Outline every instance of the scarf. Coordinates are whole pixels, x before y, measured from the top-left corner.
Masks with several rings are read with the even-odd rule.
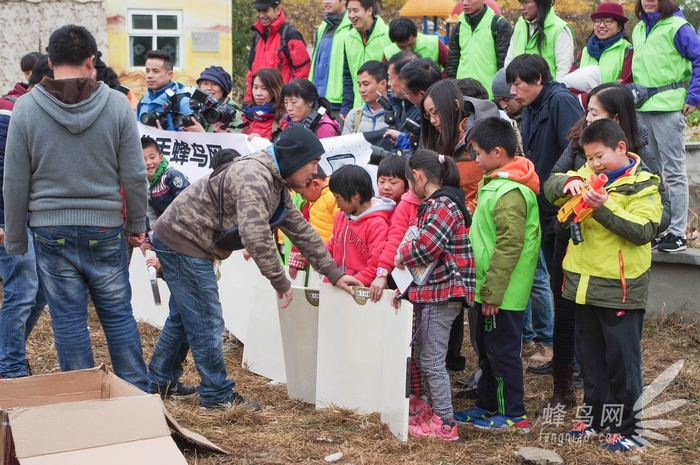
[[[604,51],[608,48],[613,45],[622,38],[622,32],[620,31],[614,36],[608,39],[604,40],[599,39],[594,33],[588,41],[586,46],[588,52],[590,56],[597,60],[599,60]]]
[[[164,173],[167,168],[169,163],[167,158],[164,157],[154,173],[153,177],[150,182],[149,191],[156,185]]]
[[[634,167],[636,160],[633,158],[628,156],[629,164],[615,170],[604,173],[608,176],[608,181],[606,187],[612,184],[616,180],[621,177],[626,175],[630,169]]]
[[[250,121],[266,121],[270,119],[274,118],[274,106],[273,102],[269,102],[261,106],[251,105],[246,106],[243,112],[244,118]]]

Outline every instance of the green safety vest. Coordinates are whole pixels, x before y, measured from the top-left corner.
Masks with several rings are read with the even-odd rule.
[[[438,36],[432,35],[429,36],[419,32],[416,38],[416,43],[413,52],[423,58],[428,58],[433,60],[438,65],[439,53],[439,40]],[[392,43],[384,48],[384,55],[387,61],[396,54],[401,51],[395,43]]]
[[[537,48],[536,38],[540,31],[536,31],[533,36],[528,38],[529,32],[529,26],[526,20],[521,16],[516,23],[513,33],[512,38],[514,57],[527,53],[530,54],[539,54],[545,59],[549,66],[553,78],[556,78],[556,61],[554,52],[556,40],[559,34],[564,28],[569,28],[573,37],[573,31],[568,24],[554,13],[554,8],[551,8],[545,19],[544,28],[545,38],[541,52]]]
[[[382,61],[385,47],[392,44],[388,34],[389,27],[378,15],[375,19],[376,22],[373,30],[366,45],[365,45],[359,32],[354,28],[345,36],[345,56],[347,57],[350,73],[353,83],[354,97],[353,108],[361,107],[364,103],[359,93],[357,81],[357,74],[361,66],[368,61],[373,60]]]
[[[334,33],[332,43],[325,97],[330,102],[336,104],[341,104],[343,96],[343,77],[342,77],[344,62],[343,52],[344,40],[347,35],[353,28],[346,11],[343,18]],[[309,75],[309,79],[312,83],[318,51],[318,45],[323,37],[328,25],[324,20],[319,27],[316,36],[316,46],[313,53]]]
[[[598,65],[600,69],[602,79],[602,83],[615,82],[620,78],[624,61],[628,50],[633,46],[626,39],[622,38],[604,51],[599,61],[589,55],[586,48],[583,49],[580,64],[580,68]]]
[[[487,10],[478,25],[473,31],[463,12],[459,16],[460,25],[459,35],[460,59],[456,73],[456,79],[473,78],[480,82],[487,89],[490,100],[492,97],[492,84],[493,78],[498,70],[494,38],[492,28],[492,24],[495,14],[492,9],[487,6]]]
[[[674,38],[677,32],[683,25],[688,23],[685,19],[675,16],[671,16],[660,20],[646,35],[646,24],[641,20],[634,28],[632,37],[634,48],[634,53],[632,61],[632,72],[634,82],[646,87],[659,87],[676,82],[681,82],[689,80],[692,74],[692,65],[690,61],[680,55],[674,44]],[[667,112],[683,110],[687,95],[687,90],[682,87],[678,89],[660,92],[648,99],[638,110],[644,112],[658,111]]]
[[[541,238],[539,213],[536,194],[528,187],[518,182],[505,178],[492,178],[479,190],[477,203],[469,236],[471,241],[476,267],[476,285],[475,300],[481,304],[480,291],[484,281],[487,268],[493,254],[496,241],[496,226],[492,217],[494,208],[498,199],[513,189],[518,189],[522,194],[526,202],[527,210],[525,221],[525,239],[520,257],[511,274],[510,280],[500,308],[516,311],[524,311],[529,299],[540,249]]]

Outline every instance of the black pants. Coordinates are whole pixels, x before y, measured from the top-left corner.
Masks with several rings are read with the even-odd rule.
[[[479,367],[483,371],[478,383],[478,395],[477,406],[492,412],[496,410],[499,414],[511,417],[519,417],[526,414],[523,398],[524,392],[521,353],[522,335],[524,312],[501,310],[494,316],[485,317],[482,312],[482,305],[477,303],[477,343],[479,355]]]
[[[448,370],[459,372],[464,370],[466,366],[466,358],[461,353],[464,336],[464,305],[452,324],[448,344],[446,359],[446,366]]]
[[[554,245],[554,252],[550,285],[553,293],[554,311],[553,354],[553,364],[559,366],[569,365],[574,363],[575,351],[575,319],[576,307],[575,302],[562,297],[563,275],[562,263],[565,255],[568,243],[568,239],[557,236]]]
[[[584,408],[590,408],[590,412],[583,411],[581,416],[587,416],[593,426],[604,428],[610,426],[610,432],[628,436],[641,433],[641,427],[637,425],[635,404],[642,394],[642,365],[640,344],[643,326],[644,309],[628,310],[621,311],[616,309],[576,304],[576,351],[584,382]]]

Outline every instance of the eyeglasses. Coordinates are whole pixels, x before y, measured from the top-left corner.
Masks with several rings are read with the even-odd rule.
[[[431,120],[429,119],[434,118],[436,119],[439,118],[438,112],[433,108],[423,113],[423,117],[427,120]]]
[[[414,92],[408,91],[404,88],[402,90],[403,97],[406,98],[410,95],[414,94]]]
[[[594,19],[593,22],[594,26],[599,26],[603,23],[606,27],[612,25],[615,21],[615,19],[611,18],[597,18],[599,19]]]

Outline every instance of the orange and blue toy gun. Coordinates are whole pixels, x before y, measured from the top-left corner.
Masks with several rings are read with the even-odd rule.
[[[587,191],[592,190],[602,193],[605,185],[608,181],[608,177],[603,173],[599,174],[592,174],[588,181],[584,182],[581,193],[573,196],[562,205],[557,215],[558,221],[568,226],[571,232],[571,238],[575,246],[584,241],[580,229],[580,223],[590,216],[593,212],[593,210],[582,197]]]

